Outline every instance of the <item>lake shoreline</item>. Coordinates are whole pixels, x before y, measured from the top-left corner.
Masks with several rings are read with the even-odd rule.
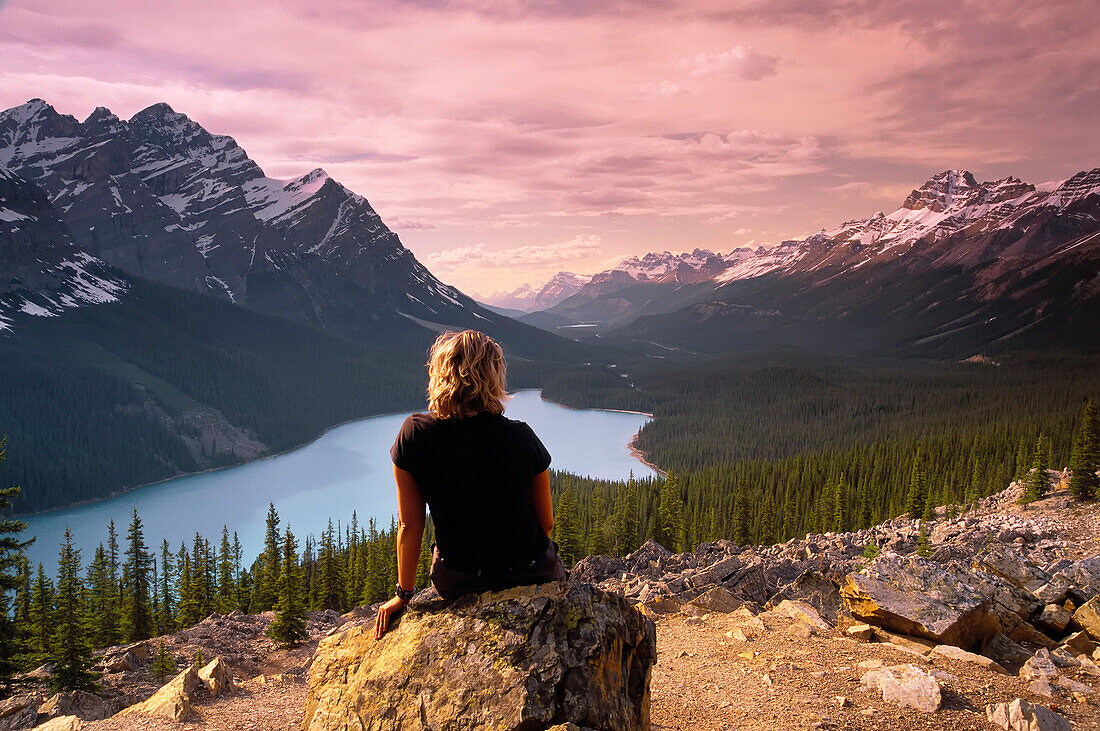
[[[368,419],[415,413],[417,412],[401,410],[355,417],[327,427],[312,438],[297,445],[250,460],[196,471],[180,473],[151,482],[124,488],[96,498],[81,500],[48,510],[29,513],[20,513],[9,516],[14,520],[21,520],[49,515],[58,512],[87,506],[114,499],[135,491],[163,484],[170,481],[182,478],[206,475],[257,463],[283,456],[316,443],[336,429]],[[654,418],[651,413],[614,409],[584,409],[559,403],[551,399],[543,398],[541,388],[525,388],[516,390],[509,395],[533,391],[538,392],[541,400],[569,410],[583,410],[630,414]],[[627,446],[632,456],[645,465],[662,475],[668,474],[645,459],[645,453],[635,448],[636,435]]]

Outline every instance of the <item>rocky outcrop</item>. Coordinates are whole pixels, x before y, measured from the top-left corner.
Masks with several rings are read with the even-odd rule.
[[[35,728],[41,731],[78,731],[84,727],[83,720],[79,717],[74,715],[58,716]]]
[[[413,605],[381,641],[375,641],[370,625],[338,633],[320,643],[311,670],[303,727],[309,731],[333,731],[346,728],[534,729],[567,723],[602,729],[649,729],[649,680],[656,653],[655,625],[620,596],[574,581],[467,596],[450,602],[438,600]]]

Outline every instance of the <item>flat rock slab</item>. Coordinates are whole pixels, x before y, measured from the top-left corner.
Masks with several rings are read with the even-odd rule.
[[[491,729],[533,729],[568,723],[613,731],[649,728],[649,682],[656,655],[656,627],[621,596],[573,581],[524,587],[413,606],[380,642],[374,639],[372,626],[357,627],[321,641],[312,664],[303,727],[309,731],[374,730],[401,728]]]
[[[995,726],[1006,731],[1071,731],[1071,724],[1058,713],[1040,705],[1031,704],[1024,700],[1018,699],[1009,703],[991,704],[986,707],[986,713],[988,721]]]

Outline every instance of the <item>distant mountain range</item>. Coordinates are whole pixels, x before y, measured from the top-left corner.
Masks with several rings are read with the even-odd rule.
[[[584,275],[563,271],[558,273],[537,289],[526,283],[511,291],[498,291],[478,296],[479,301],[491,307],[522,312],[531,312],[548,308],[576,293],[592,279],[591,275]]]
[[[576,293],[545,310],[522,318],[549,329],[588,323],[601,337],[653,341],[668,347],[723,350],[790,344],[835,347],[842,341],[846,347],[960,351],[1035,345],[1100,347],[1093,319],[1100,302],[1100,168],[1076,174],[1048,192],[1013,177],[979,184],[968,170],[944,170],[913,191],[896,211],[847,222],[801,240],[785,241],[773,248],[742,248],[723,254],[697,249],[689,254],[651,253],[597,274]]]

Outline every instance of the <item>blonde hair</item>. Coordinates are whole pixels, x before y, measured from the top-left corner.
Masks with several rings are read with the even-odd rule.
[[[427,365],[429,370],[428,405],[430,413],[441,419],[470,417],[483,412],[501,414],[504,410],[503,402],[508,398],[505,389],[506,368],[501,347],[487,335],[474,330],[466,330],[459,332],[445,332],[436,339],[431,348]]]

